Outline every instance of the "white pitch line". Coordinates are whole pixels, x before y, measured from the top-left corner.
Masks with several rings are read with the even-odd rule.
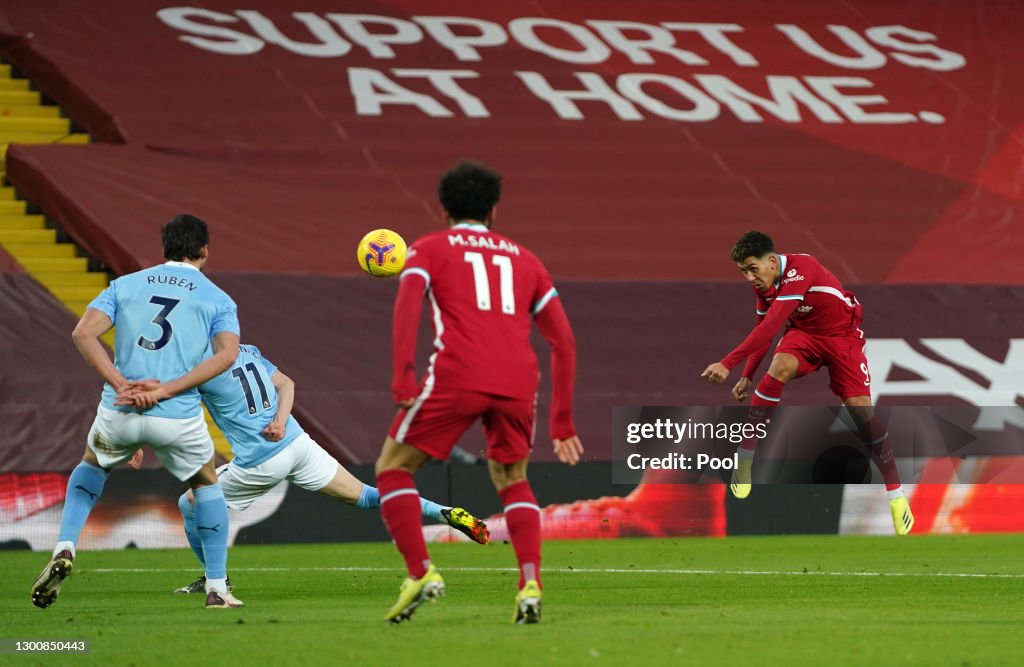
[[[856,572],[801,570],[796,571],[774,570],[723,570],[701,569],[651,569],[629,568],[546,568],[546,572],[577,574],[652,574],[762,576],[820,576],[843,577],[918,577],[941,578],[991,578],[1024,579],[1024,574],[1000,573],[926,572]],[[349,566],[344,567],[230,567],[230,572],[291,572],[295,571],[330,572],[402,572],[399,568]],[[193,568],[92,568],[87,571],[101,573],[147,573],[194,572],[199,568]],[[517,568],[460,567],[444,567],[441,571],[468,572],[516,572]]]

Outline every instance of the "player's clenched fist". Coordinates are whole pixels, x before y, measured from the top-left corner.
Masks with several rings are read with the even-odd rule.
[[[275,419],[268,424],[262,432],[263,436],[269,441],[274,442],[280,441],[284,436],[286,432],[286,424],[283,422]]]
[[[735,385],[732,391],[733,396],[740,402],[745,401],[749,394],[749,390],[751,385],[751,379],[743,376]]]

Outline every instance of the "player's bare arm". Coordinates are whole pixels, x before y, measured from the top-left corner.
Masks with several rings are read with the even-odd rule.
[[[87,308],[72,333],[73,342],[88,364],[116,391],[121,391],[127,386],[128,381],[116,368],[106,349],[101,342],[99,338],[113,327],[113,323],[105,313],[95,308]]]
[[[295,391],[295,383],[290,377],[279,371],[275,371],[271,379],[277,393],[279,402],[278,409],[273,419],[263,431],[263,435],[269,440],[275,442],[279,441],[284,437],[287,423],[294,403]]]

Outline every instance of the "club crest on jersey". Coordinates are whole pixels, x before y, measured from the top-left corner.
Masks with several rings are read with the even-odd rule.
[[[451,246],[459,246],[488,249],[507,253],[518,256],[520,252],[518,245],[509,242],[503,239],[495,241],[492,237],[458,233],[448,235],[448,239]]]

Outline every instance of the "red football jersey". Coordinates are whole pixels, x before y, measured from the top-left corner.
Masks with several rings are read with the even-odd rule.
[[[411,247],[402,273],[403,285],[413,274],[424,278],[435,330],[434,350],[424,382],[440,387],[465,389],[515,398],[533,398],[538,390],[539,376],[537,361],[530,339],[533,316],[558,295],[547,270],[536,256],[520,244],[477,223],[462,223],[418,239]],[[413,359],[396,359],[395,393],[409,395],[409,368]],[[401,322],[396,311],[396,337],[408,335],[400,327],[416,327],[418,322]],[[403,357],[411,355],[412,349],[402,352]]]
[[[800,302],[789,319],[790,326],[814,335],[833,336],[864,336],[859,328],[861,321],[861,307],[853,293],[845,290],[839,280],[812,255],[799,253],[779,254],[781,264],[779,277],[766,293],[756,291],[758,315],[764,315],[773,301],[796,300]]]
[[[755,288],[758,325],[744,341],[720,362],[731,369],[741,360],[749,357],[743,376],[750,377],[759,364],[772,339],[787,319],[790,326],[816,336],[850,336],[864,338],[860,329],[862,309],[853,293],[846,291],[836,277],[810,254],[780,254],[780,271],[777,279],[767,292],[760,292]]]

